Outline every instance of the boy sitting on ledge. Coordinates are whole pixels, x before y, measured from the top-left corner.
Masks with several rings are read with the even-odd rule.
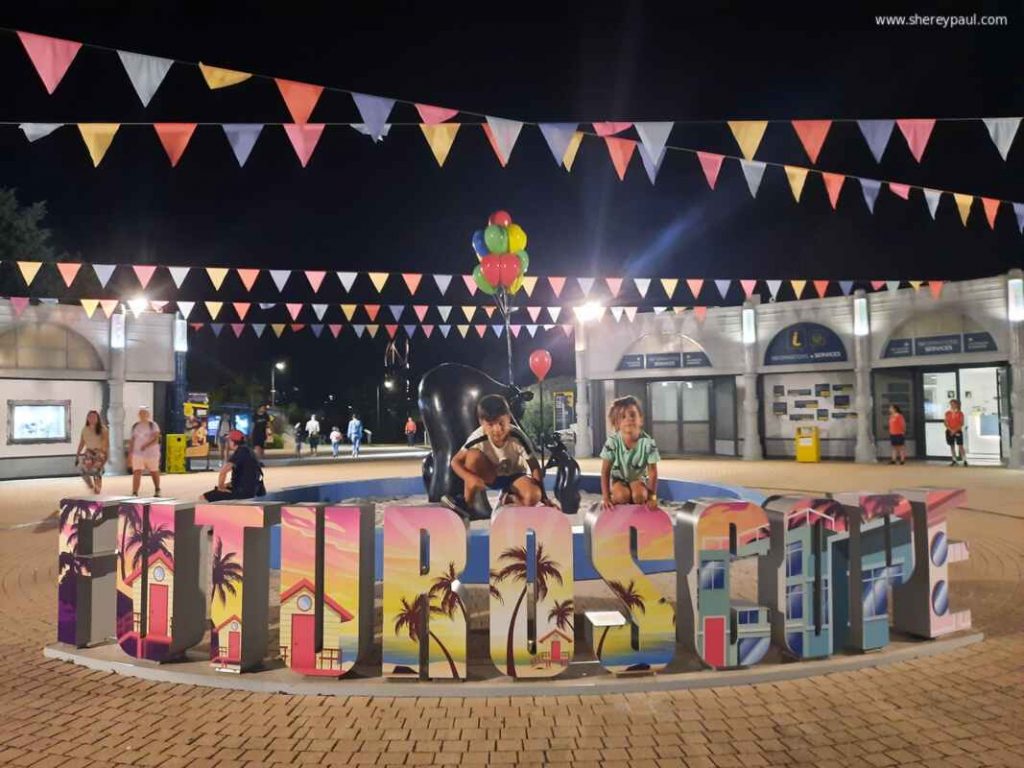
[[[614,431],[608,438],[600,454],[602,461],[601,478],[602,506],[605,510],[616,504],[647,504],[649,508],[656,509],[658,505],[657,492],[657,463],[660,457],[655,441],[643,429],[643,416],[638,399],[630,395],[615,399],[609,409],[608,420]]]
[[[510,408],[504,397],[492,394],[482,397],[477,404],[477,415],[480,426],[471,434],[457,454],[451,459],[451,468],[464,482],[464,500],[445,495],[441,500],[444,505],[463,516],[468,516],[467,507],[472,507],[477,494],[486,492],[487,488],[503,491],[500,503],[533,506],[539,503],[551,506],[543,487],[543,471],[529,438],[517,427],[513,425]]]

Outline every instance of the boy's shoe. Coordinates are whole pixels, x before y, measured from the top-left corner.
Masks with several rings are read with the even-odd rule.
[[[440,502],[442,505],[451,510],[465,519],[470,519],[471,515],[461,497],[457,497],[445,494],[441,497]]]
[[[956,467],[954,466],[958,466],[958,463],[955,459],[950,462],[949,466]]]

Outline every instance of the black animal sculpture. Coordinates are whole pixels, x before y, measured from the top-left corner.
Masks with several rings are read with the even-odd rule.
[[[554,492],[563,513],[571,515],[578,512],[580,504],[579,484],[581,471],[578,462],[569,456],[568,451],[559,434],[555,433],[546,436],[544,444],[549,455],[543,469],[556,468]]]
[[[437,504],[443,495],[463,496],[463,482],[450,468],[451,460],[479,424],[476,414],[476,405],[481,396],[498,393],[508,400],[516,427],[522,417],[526,402],[532,399],[533,393],[496,380],[476,368],[459,364],[445,363],[430,370],[422,377],[419,388],[419,406],[432,452],[423,460],[422,470],[429,501]],[[558,477],[564,477],[562,493],[566,495],[574,512],[579,506],[579,466],[570,459],[562,446],[563,463],[554,463],[554,453],[547,466],[558,466]],[[477,494],[471,514],[473,519],[489,519],[492,510],[484,494]],[[558,492],[556,480],[556,497],[564,506],[563,497]]]

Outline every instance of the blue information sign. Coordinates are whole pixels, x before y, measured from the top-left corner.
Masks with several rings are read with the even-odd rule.
[[[997,347],[993,337],[987,332],[970,332],[964,334],[964,352],[981,352],[996,351]]]
[[[671,368],[682,368],[681,353],[675,352],[673,353],[656,353],[646,355],[646,366],[648,369]]]
[[[801,322],[789,326],[778,332],[768,346],[765,356],[765,365],[780,365],[847,362],[847,354],[844,344],[835,332],[823,325],[809,322]]]
[[[959,354],[962,350],[962,338],[960,334],[948,334],[937,336],[914,338],[914,353],[918,356],[924,356],[950,354]]]
[[[644,368],[644,354],[626,354],[628,355],[623,355],[618,366],[618,370],[635,370]]]
[[[683,363],[684,367],[710,367],[711,363],[707,355],[702,351],[697,352],[683,352]]]
[[[900,338],[898,339],[890,339],[885,348],[883,356],[885,358],[909,357],[913,355],[913,339],[909,338]]]

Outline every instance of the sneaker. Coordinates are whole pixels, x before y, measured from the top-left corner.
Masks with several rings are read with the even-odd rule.
[[[968,466],[968,462],[965,460],[963,460],[962,465],[963,466],[965,467]]]
[[[892,465],[898,464],[897,463],[897,461],[895,460],[890,460],[889,464]]]
[[[466,519],[470,519],[470,513],[467,509],[465,504],[461,497],[455,497],[448,494],[441,496],[440,503],[457,514]]]
[[[958,466],[958,462],[955,459],[950,462],[949,466],[953,467]]]

